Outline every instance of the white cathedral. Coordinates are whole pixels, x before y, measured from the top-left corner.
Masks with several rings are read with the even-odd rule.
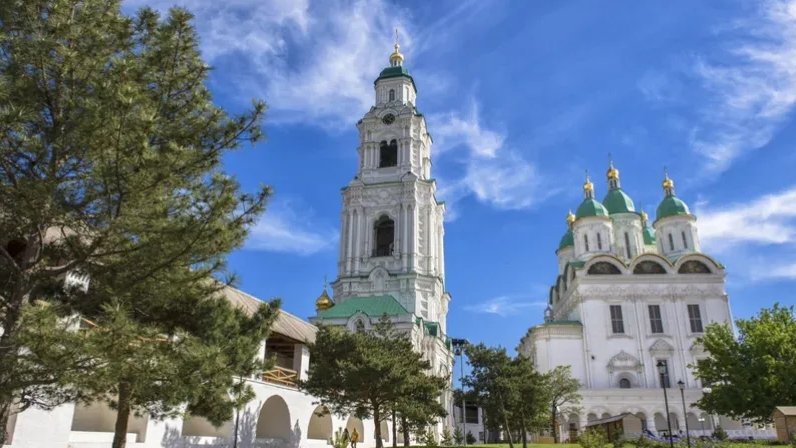
[[[531,358],[540,372],[547,372],[558,366],[571,366],[572,375],[581,383],[582,402],[574,409],[561,409],[559,430],[564,439],[572,439],[591,422],[629,412],[641,418],[641,429],[659,435],[669,432],[662,386],[666,388],[672,433],[684,432],[686,423],[691,434],[709,434],[719,425],[733,436],[762,436],[758,432],[726,417],[708,415],[692,406],[703,394],[703,386],[694,376],[691,366],[706,355],[697,340],[710,322],[731,323],[732,318],[725,287],[725,269],[719,262],[701,251],[696,219],[684,201],[675,195],[674,182],[667,175],[663,181],[663,195],[651,228],[646,213],[636,211],[632,198],[621,188],[619,172],[611,163],[607,172],[608,190],[601,203],[595,197],[594,185],[587,179],[583,186],[584,197],[575,214],[569,213],[566,220],[568,227],[556,252],[558,259],[558,275],[550,291],[543,324],[530,328],[517,347],[520,353]]]

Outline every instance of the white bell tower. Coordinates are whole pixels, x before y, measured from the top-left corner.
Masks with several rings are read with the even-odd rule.
[[[438,323],[442,333],[446,335],[446,317],[450,298],[445,289],[444,274],[443,219],[444,205],[435,198],[436,184],[430,175],[431,165],[430,153],[432,142],[424,117],[415,107],[417,90],[412,77],[403,65],[404,58],[396,42],[394,52],[389,56],[390,66],[383,69],[374,83],[375,103],[357,124],[360,143],[358,149],[359,160],[357,175],[343,190],[343,202],[338,269],[338,277],[332,285],[335,305],[342,304],[352,298],[391,296],[410,313],[426,322]]]

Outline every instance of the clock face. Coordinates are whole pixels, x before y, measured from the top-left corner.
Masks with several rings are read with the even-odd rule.
[[[395,119],[395,117],[393,114],[389,113],[385,115],[384,115],[382,119],[383,123],[389,125],[393,123]]]

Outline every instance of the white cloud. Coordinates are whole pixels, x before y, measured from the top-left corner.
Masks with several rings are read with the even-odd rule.
[[[393,29],[398,28],[402,47],[412,49],[412,40],[404,25],[408,22],[404,10],[383,0],[346,2],[342,1],[276,0],[267,2],[250,0],[227,0],[223,2],[207,0],[126,0],[125,6],[136,7],[150,5],[162,11],[175,4],[186,7],[195,14],[203,55],[212,64],[235,63],[235,91],[241,95],[265,98],[269,105],[269,117],[272,122],[314,122],[328,128],[349,128],[352,117],[359,116],[369,108],[373,101],[372,83],[375,75],[388,64],[388,56],[392,49]]]
[[[765,195],[749,201],[713,208],[708,204],[698,204],[697,214],[699,218],[700,239],[705,246],[716,251],[723,251],[739,245],[749,244],[766,245],[776,245],[793,244],[796,239],[796,186],[781,192]]]
[[[446,179],[439,193],[440,197],[453,204],[465,196],[472,194],[480,201],[501,209],[519,209],[528,208],[545,197],[538,192],[540,178],[534,165],[519,154],[505,146],[506,136],[503,132],[487,127],[482,123],[476,102],[472,100],[466,113],[452,112],[430,116],[430,126],[434,131],[435,142],[434,151],[438,157],[457,157],[464,166],[464,174],[458,179]],[[455,219],[457,214],[454,208],[449,211],[448,220]]]
[[[337,245],[338,233],[332,228],[318,228],[318,224],[312,220],[305,207],[298,207],[295,203],[287,202],[270,207],[261,218],[251,229],[245,248],[252,250],[261,250],[273,252],[290,253],[303,256],[310,255],[320,252],[333,249]],[[297,209],[302,208],[300,215]]]
[[[694,69],[711,97],[701,112],[700,123],[694,128],[691,137],[691,147],[708,160],[708,170],[715,172],[723,171],[738,157],[747,151],[763,147],[771,140],[796,103],[796,0],[770,0],[762,3],[757,17],[739,23],[732,31],[742,30],[748,34],[745,43],[731,42],[732,47],[724,56],[730,60],[715,61],[699,58]]]
[[[498,315],[502,317],[506,317],[510,315],[514,315],[528,308],[544,308],[547,304],[543,301],[526,301],[508,296],[499,296],[478,304],[464,306],[465,309],[472,312],[485,313]]]

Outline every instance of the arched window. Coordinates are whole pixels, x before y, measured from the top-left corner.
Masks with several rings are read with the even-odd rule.
[[[597,242],[598,250],[602,250],[602,245],[601,234],[599,233],[597,233]]]
[[[362,319],[358,319],[355,323],[355,330],[357,333],[361,333],[365,331],[365,325],[363,320]]]
[[[633,273],[636,274],[665,274],[666,270],[659,263],[652,261],[642,261],[635,266]]]
[[[375,244],[374,251],[374,256],[389,256],[393,254],[394,238],[394,221],[385,215],[379,218],[374,225],[374,240]]]
[[[632,388],[631,387],[631,383],[629,379],[625,378],[621,378],[619,381],[619,388],[626,389]]]
[[[629,236],[627,232],[625,232],[624,235],[625,244],[626,256],[629,260],[631,257],[631,250],[630,245]]]
[[[686,234],[683,230],[683,232],[681,232],[683,244],[683,246],[686,250],[688,248],[687,237],[686,239]]]
[[[614,265],[610,263],[606,262],[598,262],[589,267],[588,274],[593,275],[616,275],[621,274],[620,270]]]
[[[712,271],[703,263],[698,261],[692,260],[688,260],[679,268],[678,272],[684,274],[708,274]]]
[[[589,246],[588,235],[584,235],[585,251],[588,252],[589,250]]]
[[[397,144],[396,140],[392,139],[389,144],[385,141],[380,142],[380,151],[379,168],[397,166],[397,155],[398,151]]]
[[[672,251],[674,251],[674,246],[673,237],[671,233],[669,233],[668,236],[668,240],[671,252]]]
[[[395,91],[394,89],[390,89],[389,92],[389,101],[395,101]]]

